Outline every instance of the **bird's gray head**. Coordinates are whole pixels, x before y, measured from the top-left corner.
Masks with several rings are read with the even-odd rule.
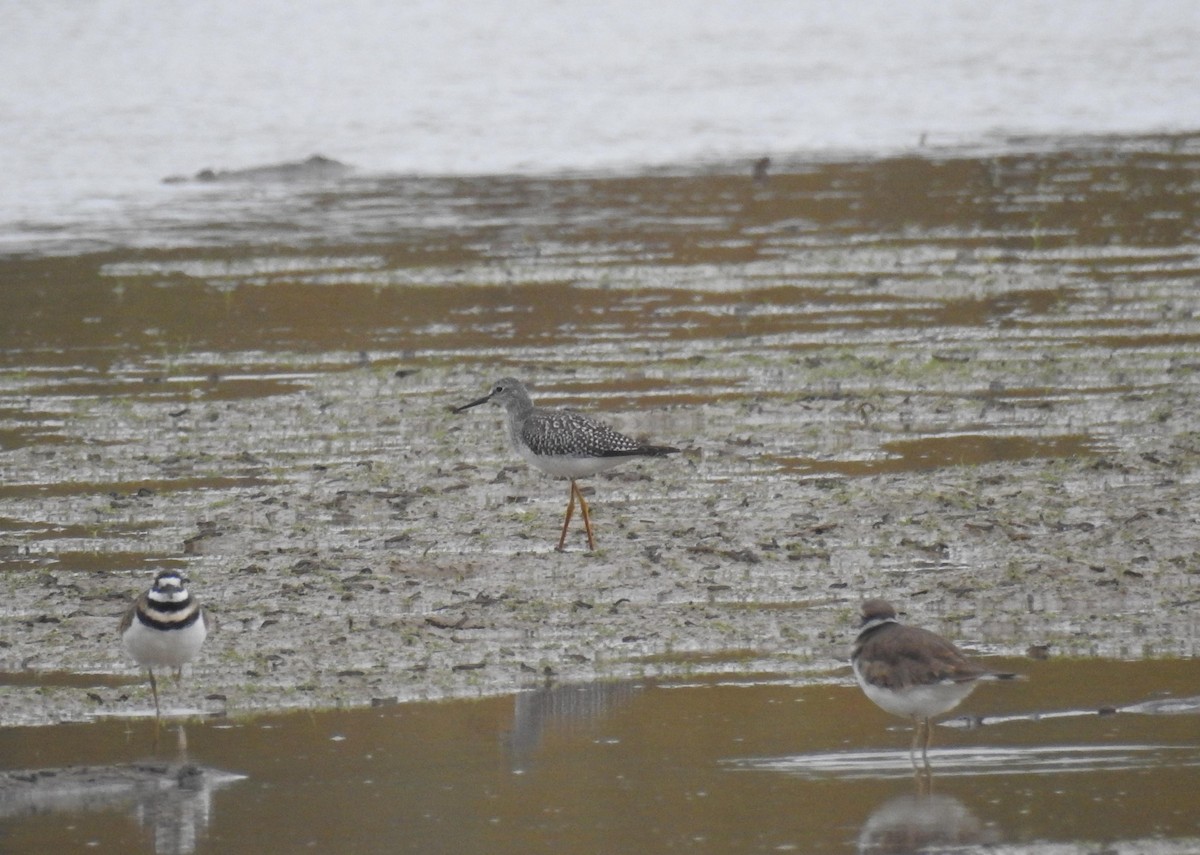
[[[514,378],[506,377],[496,382],[492,387],[488,395],[453,409],[453,413],[459,413],[476,406],[490,402],[498,405],[507,407],[513,403],[529,403],[528,391],[522,382]]]

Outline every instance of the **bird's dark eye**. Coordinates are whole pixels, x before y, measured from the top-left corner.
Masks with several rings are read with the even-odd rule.
[[[504,391],[504,385],[498,384],[494,387],[493,393],[500,393]]]

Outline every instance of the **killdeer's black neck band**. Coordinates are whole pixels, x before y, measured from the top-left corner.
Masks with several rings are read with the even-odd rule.
[[[864,627],[857,636],[857,643],[862,643],[885,627],[897,625],[897,621],[892,620],[883,620]]]
[[[197,608],[193,613],[180,620],[160,620],[140,610],[137,611],[137,618],[142,625],[153,629],[167,631],[185,629],[194,624],[200,617],[201,611]]]
[[[152,597],[149,598],[149,606],[155,610],[164,613],[173,613],[183,611],[192,607],[193,600],[189,595],[187,598],[178,601],[164,600],[159,600]]]

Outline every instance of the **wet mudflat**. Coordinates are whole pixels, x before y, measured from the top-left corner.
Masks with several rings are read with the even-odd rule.
[[[686,682],[610,681],[587,685],[557,685],[483,700],[410,703],[372,709],[193,721],[185,726],[189,756],[233,775],[195,788],[90,793],[31,806],[0,798],[8,851],[292,852],[779,852],[910,852],[921,846],[956,846],[964,852],[1076,853],[1095,852],[1184,853],[1200,846],[1200,819],[1193,799],[1200,777],[1195,696],[1186,714],[1122,711],[1098,716],[1100,706],[1166,698],[1171,692],[1195,689],[1194,672],[1178,662],[999,661],[1030,674],[1028,683],[981,688],[965,709],[1013,719],[972,729],[937,727],[931,785],[914,779],[907,754],[908,728],[875,709],[844,679],[799,685],[760,676]],[[128,763],[148,750],[149,722],[107,719],[92,724],[9,730],[0,736],[6,758],[25,766],[57,762]],[[177,760],[176,733],[164,732],[160,754]],[[1081,702],[1076,710],[1054,705],[1065,695]],[[1034,711],[1063,717],[1018,718]]]
[[[366,177],[295,187],[186,189],[169,204],[87,233],[56,234],[0,260],[0,562],[0,721],[42,750],[64,730],[112,742],[110,717],[146,713],[150,693],[121,656],[114,625],[127,600],[162,566],[183,567],[222,625],[169,705],[219,717],[188,730],[197,763],[251,775],[208,748],[233,732],[261,736],[268,713],[351,708],[277,720],[281,729],[316,721],[382,721],[402,732],[414,710],[511,711],[510,693],[545,683],[633,682],[701,706],[707,693],[658,689],[657,680],[762,678],[829,685],[862,711],[842,668],[863,596],[892,597],[918,622],[986,651],[1020,657],[1029,648],[1132,673],[1102,656],[1197,674],[1200,317],[1197,190],[1200,144],[1192,137],[1033,142],[1008,151],[938,153],[870,161],[777,164],[764,184],[739,167],[632,177],[443,180]],[[449,414],[505,373],[528,379],[540,403],[585,408],[630,433],[684,448],[681,457],[632,465],[588,481],[600,550],[588,555],[579,529],[562,555],[553,551],[568,488],[521,464],[507,448],[498,410]],[[722,786],[832,787],[797,775],[721,767]],[[773,748],[763,754],[810,753],[882,745],[865,740]],[[490,699],[457,706],[393,703],[478,696]],[[81,754],[12,768],[90,762]],[[859,800],[848,840],[872,807]],[[213,796],[242,800],[246,781]],[[118,725],[140,741],[144,719]]]

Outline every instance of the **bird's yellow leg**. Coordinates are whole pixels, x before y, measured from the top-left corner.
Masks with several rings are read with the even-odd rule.
[[[576,493],[580,505],[582,517],[584,522],[589,551],[595,551],[595,544],[592,526],[590,520],[590,511],[581,491],[576,485]]]
[[[556,550],[560,552],[564,551],[565,541],[569,525],[574,509],[577,490],[575,482],[572,478],[570,482],[570,497],[559,542]]]

